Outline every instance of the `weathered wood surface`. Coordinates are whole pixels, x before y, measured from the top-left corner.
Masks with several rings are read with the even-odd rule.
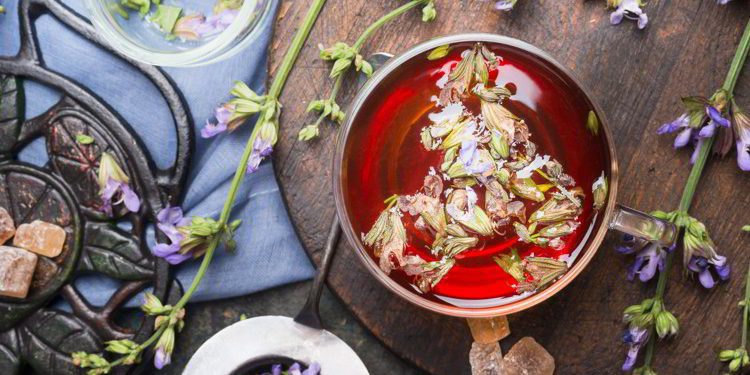
[[[546,50],[574,72],[588,86],[604,110],[615,137],[621,172],[620,202],[642,210],[675,209],[689,170],[689,150],[672,151],[672,138],[655,136],[657,126],[681,114],[680,95],[709,95],[721,84],[750,12],[750,4],[740,0],[722,8],[712,0],[652,0],[646,8],[652,23],[642,32],[631,22],[612,27],[603,0],[522,0],[511,14],[494,12],[491,3],[474,0],[436,0],[440,16],[435,24],[421,24],[418,12],[409,13],[378,32],[365,49],[365,55],[379,51],[398,53],[433,36],[462,32],[491,32],[519,38]],[[691,212],[708,225],[722,253],[729,256],[735,270],[732,280],[712,291],[703,291],[677,267],[673,268],[665,303],[681,320],[679,340],[657,346],[655,369],[661,374],[717,374],[722,368],[715,358],[718,349],[738,346],[740,318],[735,307],[741,296],[750,235],[740,233],[740,225],[750,223],[750,197],[747,192],[750,175],[738,172],[733,158],[710,160]],[[343,41],[351,43],[369,23],[404,1],[368,0],[328,0],[281,98],[284,105],[280,141],[275,154],[275,165],[293,219],[301,239],[316,261],[334,214],[331,180],[334,127],[323,127],[320,140],[305,144],[296,140],[297,132],[314,118],[304,112],[308,102],[328,95],[331,83],[327,77],[329,66],[317,58],[317,45]],[[616,235],[611,234],[588,269],[564,291],[537,308],[510,318],[514,334],[506,345],[525,335],[532,335],[555,356],[559,374],[617,374],[626,349],[620,342],[622,309],[652,294],[654,286],[627,282],[624,273],[630,259],[614,253]],[[420,367],[437,374],[467,374],[470,337],[466,322],[416,309],[379,285],[360,264],[350,246],[342,241],[328,282],[331,288],[385,345]],[[271,64],[274,72],[306,9],[300,1],[284,1],[278,23]],[[744,73],[737,88],[738,102],[750,107],[750,75]],[[354,93],[350,85],[338,103],[348,104]]]

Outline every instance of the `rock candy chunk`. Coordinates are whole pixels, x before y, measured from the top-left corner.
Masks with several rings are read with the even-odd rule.
[[[502,369],[502,352],[498,342],[488,344],[484,344],[474,341],[470,351],[470,363],[472,371],[472,375],[499,375],[503,374]]]
[[[4,208],[0,207],[0,245],[2,245],[9,239],[14,236],[15,232],[15,228],[13,219],[10,215]]]
[[[23,249],[7,246],[0,246],[0,295],[17,298],[24,298],[27,296],[32,280],[37,261],[37,255]]]
[[[36,220],[29,224],[23,224],[18,226],[14,239],[14,246],[23,248],[43,256],[52,258],[58,256],[62,251],[65,241],[66,234],[63,228],[54,224]]]
[[[480,343],[487,344],[499,341],[506,337],[510,334],[510,329],[506,316],[499,316],[501,317],[489,318],[473,318],[467,319],[474,340]]]
[[[554,358],[539,344],[532,337],[524,337],[515,344],[509,351],[503,360],[502,375],[553,375],[555,367]]]

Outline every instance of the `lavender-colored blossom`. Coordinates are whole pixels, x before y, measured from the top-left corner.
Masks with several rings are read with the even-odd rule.
[[[616,249],[619,253],[626,254],[635,254],[634,262],[628,268],[627,277],[629,281],[634,280],[637,273],[640,282],[646,282],[652,279],[656,274],[657,270],[661,272],[665,265],[667,250],[657,245],[641,239],[637,239],[631,235],[625,234],[621,243]]]
[[[674,147],[679,148],[683,147],[689,143],[692,138],[693,129],[688,126],[690,125],[689,118],[689,114],[683,114],[673,121],[662,125],[656,132],[660,135],[667,134],[679,131],[679,132],[674,142]]]
[[[730,275],[730,267],[726,260],[726,257],[718,255],[714,259],[709,259],[698,256],[693,256],[688,264],[688,268],[689,270],[698,274],[699,281],[704,288],[709,289],[714,287],[718,280],[725,281],[729,279]]]
[[[168,206],[158,212],[157,217],[157,226],[168,238],[170,243],[157,243],[152,250],[153,254],[164,259],[169,263],[175,265],[183,262],[192,257],[192,253],[181,253],[181,242],[185,236],[179,231],[179,227],[190,225],[190,219],[183,216],[183,210],[179,207],[170,207]]]
[[[102,205],[101,210],[106,214],[112,216],[112,206],[122,204],[131,212],[138,212],[141,204],[139,197],[131,187],[129,178],[121,168],[112,155],[104,151],[100,158],[99,166],[98,181],[100,189],[100,197],[102,201]]]
[[[207,120],[203,129],[201,129],[201,136],[204,138],[210,138],[226,131],[229,127],[229,122],[234,114],[235,106],[230,104],[225,104],[216,108],[214,116],[217,122],[216,124],[213,123]]]
[[[260,163],[264,160],[264,158],[270,155],[273,150],[273,146],[269,140],[265,140],[259,136],[255,141],[253,146],[253,150],[247,165],[247,173],[252,173],[256,172],[259,168]]]
[[[483,160],[481,152],[477,148],[477,141],[474,139],[470,139],[462,141],[461,148],[459,152],[459,158],[463,164],[466,171],[472,174],[479,175],[483,174],[492,169],[494,165],[491,160]]]
[[[495,5],[495,9],[497,10],[504,11],[509,11],[513,9],[517,1],[518,0],[499,0],[501,1],[496,1]]]
[[[720,111],[713,106],[709,105],[706,108],[706,114],[709,119],[708,123],[704,126],[703,126],[699,132],[698,137],[703,138],[709,138],[715,135],[715,133],[718,127],[723,127],[727,128],[730,127],[730,123],[727,119],[722,116]]]
[[[313,362],[307,369],[303,370],[301,365],[299,363],[295,363],[292,365],[284,372],[281,364],[276,364],[271,366],[271,372],[269,373],[267,372],[261,375],[280,375],[284,374],[291,375],[319,375],[321,367],[317,362]]]
[[[610,15],[610,20],[611,24],[616,25],[620,23],[625,18],[637,21],[638,28],[642,29],[646,27],[648,23],[648,18],[641,8],[642,4],[640,0],[621,0],[620,4],[617,7]]]
[[[717,3],[720,5],[724,5],[728,4],[731,0],[717,0]]]
[[[623,335],[623,342],[629,346],[626,358],[622,366],[622,370],[628,372],[633,369],[641,349],[648,340],[649,334],[647,329],[635,327],[631,326]]]
[[[199,25],[196,30],[201,37],[208,37],[220,33],[229,27],[240,11],[232,9],[226,9],[217,14],[211,15],[205,18],[204,22]]]
[[[160,370],[171,363],[171,354],[166,352],[163,347],[158,347],[155,353],[154,360],[154,367]]]

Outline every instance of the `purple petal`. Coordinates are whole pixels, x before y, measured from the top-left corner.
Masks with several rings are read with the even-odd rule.
[[[719,110],[712,106],[707,106],[706,108],[706,112],[712,121],[720,126],[725,127],[729,127],[730,125],[730,121],[722,116],[721,112]]]
[[[155,256],[163,258],[171,255],[176,253],[180,251],[180,246],[176,243],[170,244],[158,243],[153,247],[152,252]]]
[[[697,273],[702,271],[704,267],[701,267],[699,263],[699,257],[693,256],[688,263],[687,267],[689,270]]]
[[[477,144],[476,140],[466,140],[462,141],[461,148],[459,152],[459,157],[463,164],[467,166],[471,164],[475,156]]]
[[[140,200],[137,194],[132,190],[128,184],[121,184],[121,190],[123,194],[123,200],[126,207],[129,211],[134,213],[138,212],[141,204]]]
[[[118,181],[111,178],[108,178],[104,188],[101,192],[100,195],[103,201],[110,202],[117,191],[120,188],[121,182]]]
[[[703,287],[707,289],[710,289],[714,287],[715,283],[715,281],[709,269],[705,269],[699,273],[699,280]]]
[[[183,219],[183,210],[178,206],[170,207],[172,206],[168,206],[159,211],[157,215],[157,219],[159,223],[164,224],[170,225],[174,226]]]
[[[661,135],[674,132],[682,128],[687,127],[689,120],[688,114],[683,114],[671,122],[663,124],[657,131],[657,134]]]
[[[192,254],[191,253],[183,254],[177,253],[175,253],[164,257],[165,260],[169,263],[173,265],[176,265],[181,263],[187,260],[192,258]]]
[[[292,366],[291,365],[287,371],[287,374],[289,375],[301,375],[301,367],[298,363],[294,363]]]
[[[637,256],[635,259],[634,263],[628,268],[627,277],[628,281],[633,281],[636,273],[638,273],[639,270],[645,261],[645,258],[641,256]]]
[[[513,9],[514,5],[514,3],[506,0],[496,1],[495,8],[496,10],[505,11],[509,11]]]
[[[317,375],[319,374],[321,370],[321,365],[316,362],[314,362],[310,364],[310,365],[306,370],[302,372],[302,375]]]
[[[623,371],[628,372],[632,370],[634,366],[637,359],[638,354],[640,350],[640,345],[631,345],[628,351],[625,362],[623,363],[622,368]]]
[[[647,26],[648,22],[648,18],[646,13],[642,13],[639,17],[638,20],[637,25],[639,29],[643,29]]]
[[[748,145],[741,141],[737,141],[737,161],[739,168],[743,171],[750,171],[750,153],[748,150]]]
[[[705,126],[701,128],[699,132],[698,137],[703,138],[707,138],[711,137],[715,134],[716,128],[717,127],[715,122],[713,121],[709,121],[709,123]]]
[[[211,138],[217,135],[226,131],[227,129],[227,123],[221,123],[214,124],[207,120],[205,125],[201,130],[201,137],[205,139]]]
[[[281,375],[282,373],[282,367],[280,364],[276,364],[271,367],[271,375]]]
[[[614,25],[620,24],[622,20],[624,15],[624,11],[620,9],[618,9],[610,14],[610,22],[613,26]]]
[[[154,366],[158,369],[162,370],[161,369],[171,363],[171,356],[165,352],[163,348],[159,347],[156,352],[154,358]]]
[[[215,117],[218,123],[226,126],[229,122],[233,114],[234,106],[232,105],[223,105],[215,108]]]
[[[688,144],[691,139],[691,137],[693,130],[692,128],[686,128],[680,132],[675,139],[674,144],[674,148],[680,148]]]
[[[247,168],[247,173],[253,173],[257,171],[261,162],[264,159],[255,151],[253,151],[248,161]]]
[[[166,224],[158,223],[157,226],[158,229],[167,236],[172,244],[179,244],[184,238],[183,234],[180,232],[176,226]]]

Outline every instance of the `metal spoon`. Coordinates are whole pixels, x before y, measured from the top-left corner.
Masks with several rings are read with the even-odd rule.
[[[323,288],[337,244],[341,234],[338,217],[334,217],[322,258],[321,265],[316,275],[306,303],[294,319],[282,316],[262,316],[240,321],[222,330],[205,342],[195,353],[184,370],[183,375],[226,374],[239,374],[242,368],[254,362],[271,358],[288,358],[307,364],[315,362],[321,365],[321,373],[328,374],[367,375],[368,371],[356,353],[343,341],[333,334],[323,329],[319,311],[319,304]]]

